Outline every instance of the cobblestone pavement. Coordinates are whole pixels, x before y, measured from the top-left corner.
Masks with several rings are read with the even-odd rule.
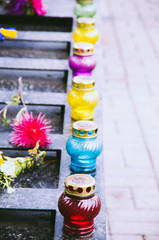
[[[159,0],[102,0],[101,4],[102,14],[102,36],[103,48],[104,82],[103,91],[104,101],[104,144],[106,187],[107,221],[108,220],[107,226],[108,240],[159,240]]]

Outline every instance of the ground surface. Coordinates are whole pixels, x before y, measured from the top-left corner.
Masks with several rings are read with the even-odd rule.
[[[106,196],[108,227],[107,226],[108,240],[159,240],[159,0],[102,0],[102,29],[104,80],[103,94],[104,98],[104,144],[106,183]]]

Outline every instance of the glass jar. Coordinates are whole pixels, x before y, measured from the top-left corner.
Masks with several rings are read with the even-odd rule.
[[[96,13],[96,8],[97,10],[95,3],[94,5],[93,0],[77,0],[77,2],[74,8],[74,12],[77,17],[93,17]]]
[[[90,172],[96,169],[96,159],[100,154],[102,151],[102,143],[98,138],[97,136],[98,132],[98,127],[96,122],[92,121],[76,121],[78,122],[73,123],[72,131],[72,135],[68,140],[66,144],[66,149],[68,153],[71,157],[71,164],[70,166],[73,171],[78,172]]]
[[[77,27],[74,31],[73,34],[73,38],[75,42],[88,42],[94,44],[97,42],[98,38],[98,32],[95,28],[95,19],[93,18],[86,17],[82,17],[77,19]]]
[[[90,43],[82,42],[77,42],[79,43],[74,43],[73,48],[73,54],[69,59],[69,65],[73,72],[73,76],[77,76],[82,75],[91,76],[93,70],[96,66],[96,59],[94,56],[94,45]]]
[[[65,181],[65,191],[60,197],[58,203],[58,207],[60,212],[64,217],[64,229],[69,233],[73,235],[85,235],[89,234],[93,231],[94,227],[94,218],[98,215],[101,208],[101,203],[100,199],[96,193],[95,192],[95,179],[89,175],[83,174],[76,174],[69,176]]]
[[[73,78],[72,83],[72,88],[69,92],[67,98],[69,104],[72,108],[71,115],[73,120],[92,120],[94,117],[94,109],[97,104],[98,104],[99,100],[99,95],[97,91],[95,89],[95,82],[91,77],[87,76],[77,76]]]

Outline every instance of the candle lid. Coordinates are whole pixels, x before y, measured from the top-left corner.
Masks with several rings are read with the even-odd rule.
[[[72,135],[76,137],[83,138],[93,138],[97,136],[98,132],[98,126],[96,122],[94,121],[88,121],[80,120],[82,121],[77,121],[73,123],[72,130]]]
[[[81,28],[92,29],[95,27],[95,18],[85,17],[81,17],[77,19],[77,27]]]
[[[90,43],[84,42],[76,42],[78,43],[74,43],[73,48],[73,53],[76,55],[82,56],[86,56],[93,55],[94,51],[94,45]]]
[[[65,191],[70,195],[82,197],[86,197],[92,195],[95,191],[95,179],[89,175],[85,174],[73,174],[65,179]]]
[[[92,77],[88,76],[75,76],[74,78],[73,76],[72,83],[72,87],[83,90],[85,90],[89,89],[89,90],[94,88],[95,84],[94,78],[93,80]]]
[[[77,0],[77,3],[82,4],[92,4],[93,2],[93,0]]]

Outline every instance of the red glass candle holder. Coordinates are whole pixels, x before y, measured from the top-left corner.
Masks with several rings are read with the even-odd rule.
[[[100,210],[101,206],[101,202],[99,197],[98,196],[95,192],[95,179],[89,175],[83,174],[76,174],[69,176],[65,181],[65,191],[60,197],[58,203],[59,210],[64,217],[64,229],[69,233],[73,235],[86,235],[92,233],[92,232],[94,228],[94,219],[98,214]]]

